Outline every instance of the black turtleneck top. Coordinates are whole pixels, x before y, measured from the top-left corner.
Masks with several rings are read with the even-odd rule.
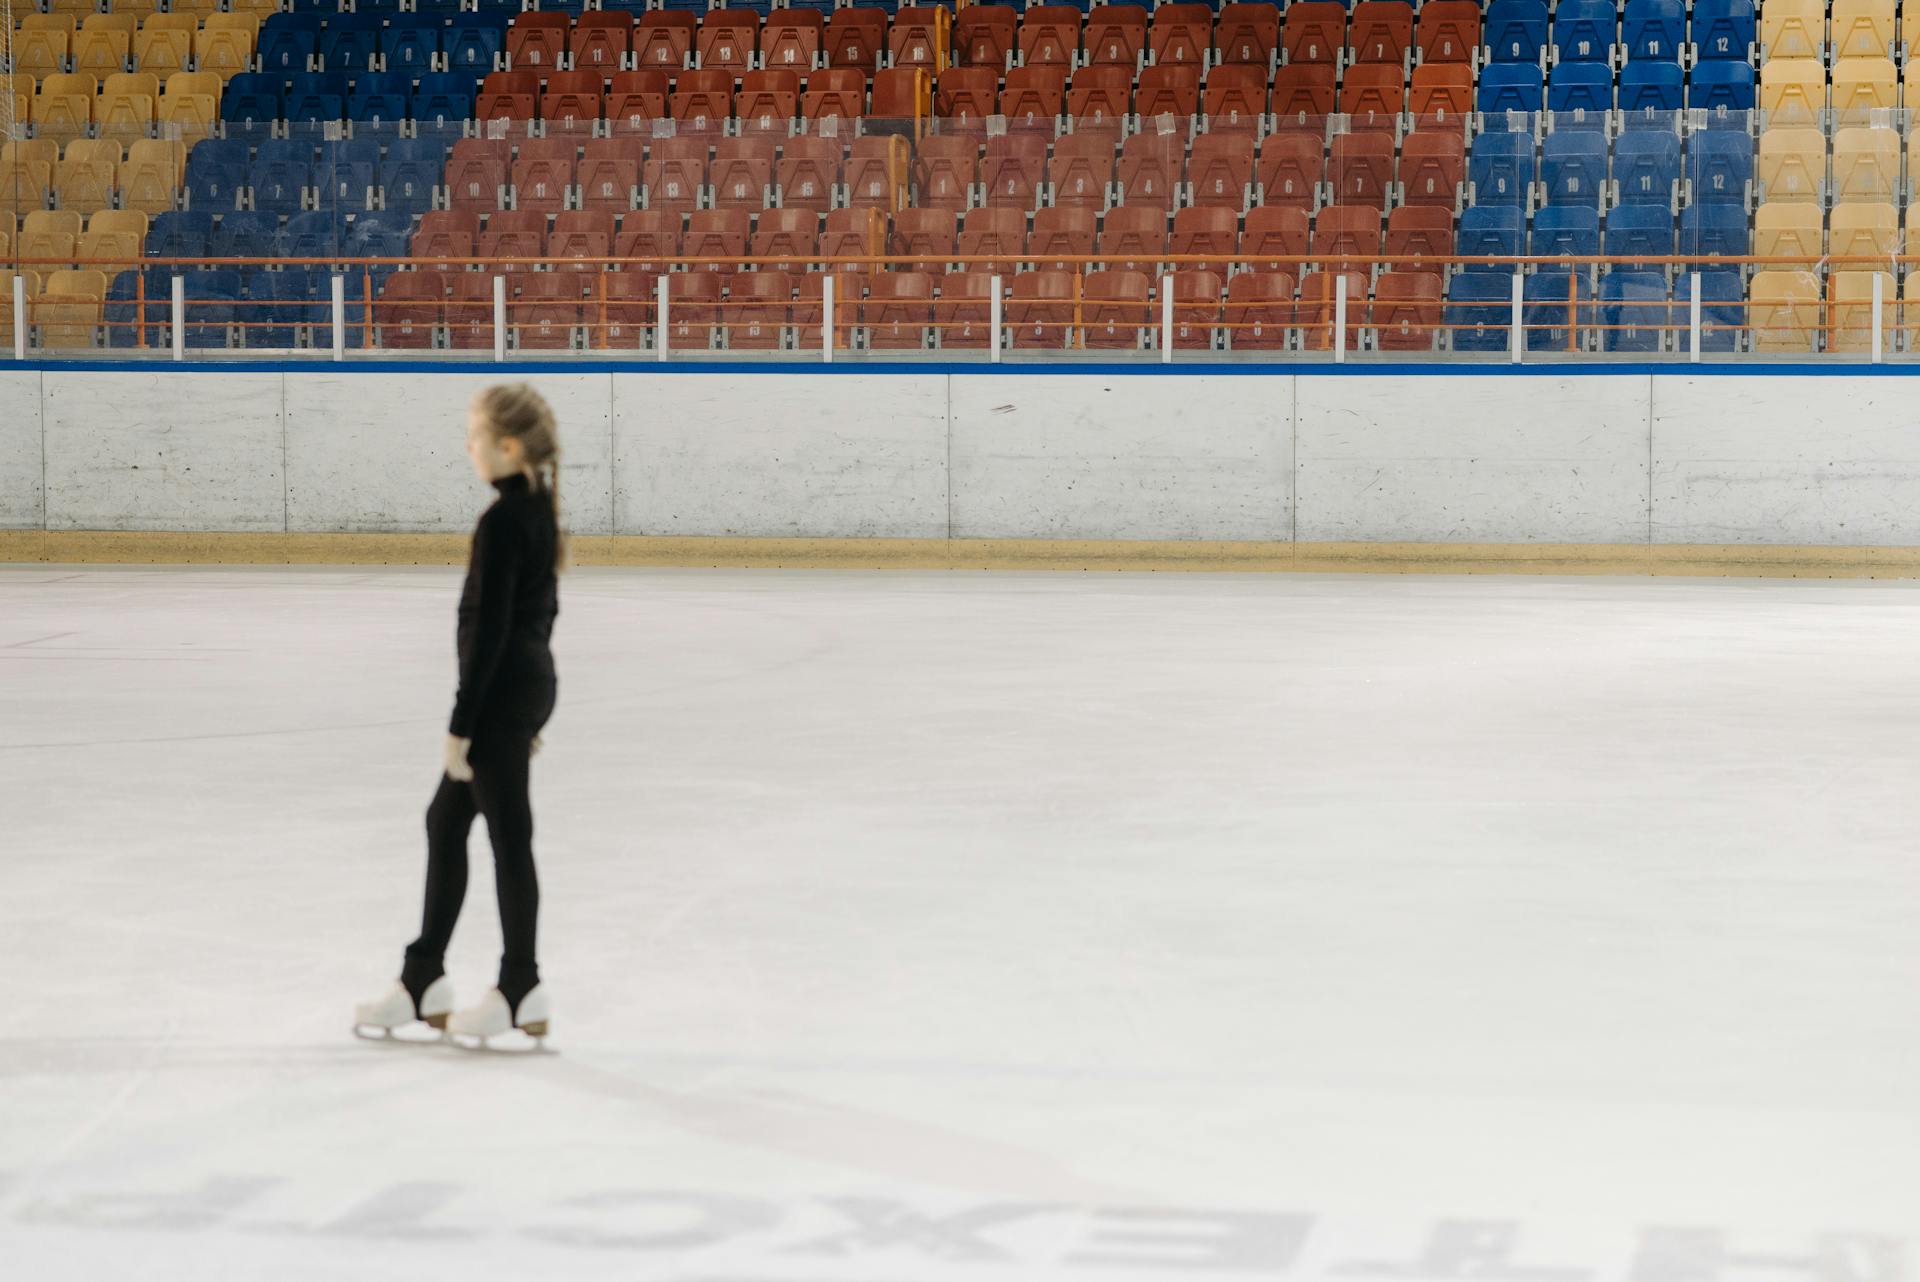
[[[493,482],[500,495],[480,518],[473,538],[469,567],[458,609],[459,687],[449,727],[452,734],[471,739],[481,721],[534,721],[551,709],[555,673],[549,643],[559,604],[555,568],[556,520],[550,492],[533,486],[524,474],[516,474]]]

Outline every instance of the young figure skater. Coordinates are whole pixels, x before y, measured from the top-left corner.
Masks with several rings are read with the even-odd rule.
[[[476,470],[500,495],[478,521],[458,613],[459,685],[445,746],[444,774],[426,816],[428,856],[422,931],[406,949],[401,976],[383,997],[356,1007],[356,1027],[388,1033],[417,1019],[448,1033],[486,1039],[517,1028],[543,1038],[552,1019],[547,994],[539,979],[535,950],[538,886],[532,850],[529,766],[556,701],[556,675],[548,641],[558,609],[557,574],[565,554],[558,522],[559,451],[554,416],[546,401],[525,383],[488,388],[469,407],[466,448]],[[497,986],[474,1007],[456,1012],[443,960],[467,891],[467,840],[476,813],[485,817],[492,845],[504,947]]]

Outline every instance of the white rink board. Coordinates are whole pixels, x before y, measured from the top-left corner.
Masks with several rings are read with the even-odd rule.
[[[770,375],[727,377],[622,375],[614,377],[616,532],[639,535],[938,538],[947,534],[947,378],[943,375]]]
[[[43,529],[45,522],[43,495],[43,454],[40,373],[29,371],[0,371],[0,529]]]
[[[954,375],[952,413],[953,538],[1284,540],[1291,536],[1292,377],[1115,377]]]
[[[276,532],[285,530],[283,377],[274,373],[239,373],[181,376],[173,373],[48,371],[42,376],[48,528],[52,530],[116,530]]]
[[[502,380],[491,375],[463,374],[424,378],[411,374],[319,373],[286,378],[287,466],[287,529],[292,532],[467,532],[474,524],[474,474],[465,450],[466,407],[476,391]],[[563,427],[562,503],[569,528],[584,535],[612,533],[611,375],[537,379]]]
[[[1656,542],[1690,543],[1920,546],[1920,380],[1834,376],[1810,379],[1657,378],[1654,387],[1653,536]]]
[[[571,526],[581,534],[1597,543],[1920,544],[1920,381],[1900,376],[1493,373],[1419,375],[1155,373],[664,373],[641,371],[523,374],[559,406],[567,455],[564,496]],[[31,383],[7,379],[0,435],[0,525],[11,528],[314,533],[465,530],[484,495],[467,474],[461,442],[465,400],[496,375],[469,371],[388,373],[319,368],[286,372],[45,372],[36,433]]]
[[[1301,542],[1384,541],[1518,543],[1638,543],[1647,535],[1648,381],[1646,375],[1568,378],[1493,376],[1317,377],[1298,377],[1297,536]]]

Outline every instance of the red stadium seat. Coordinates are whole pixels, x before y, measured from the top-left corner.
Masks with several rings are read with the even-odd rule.
[[[1324,64],[1284,65],[1273,74],[1270,109],[1283,126],[1289,121],[1324,129],[1324,118],[1334,113],[1337,103],[1334,66]]]
[[[1398,68],[1404,65],[1408,50],[1413,42],[1414,8],[1407,0],[1358,0],[1351,11],[1349,41],[1357,64],[1389,63]]]
[[[476,257],[488,259],[539,258],[545,255],[547,214],[538,210],[501,211],[489,214],[476,246]],[[529,265],[521,263],[495,262],[488,265],[495,271],[502,273],[519,273],[533,270]]]
[[[570,350],[575,332],[582,323],[583,286],[577,273],[569,272],[520,273],[517,278],[518,298],[509,300],[509,326],[514,344],[522,350]]]
[[[1275,133],[1262,142],[1257,171],[1264,205],[1293,207],[1311,212],[1320,205],[1320,188],[1326,173],[1325,156],[1318,136],[1301,133]]]
[[[782,139],[789,134],[798,109],[802,81],[799,70],[782,68],[749,72],[743,77],[736,107],[741,132],[769,134]]]
[[[947,274],[939,280],[939,295],[934,305],[936,340],[942,348],[985,348],[990,340],[990,302],[992,286],[992,273],[976,270],[966,270]]]
[[[1387,258],[1399,258],[1417,255],[1445,258],[1452,255],[1454,248],[1454,215],[1451,209],[1438,206],[1408,204],[1392,210],[1388,217],[1383,253]]]
[[[868,346],[875,350],[917,350],[925,347],[929,324],[932,317],[933,276],[925,271],[880,272],[870,278],[868,296],[860,314],[868,335]]]
[[[402,271],[391,275],[384,284],[374,311],[381,346],[389,348],[424,349],[434,346],[436,329],[444,320],[444,302],[448,289],[447,275],[436,271]]]
[[[726,259],[745,257],[749,245],[751,229],[751,213],[742,209],[709,209],[696,211],[690,215],[683,239],[683,253],[690,258]],[[739,270],[737,265],[724,262],[692,264],[688,270],[697,273],[731,274]]]
[[[527,123],[535,118],[540,91],[540,73],[530,70],[492,72],[483,81],[476,101],[476,117],[483,120],[504,120]]]
[[[1097,5],[1089,13],[1083,37],[1087,62],[1091,66],[1117,66],[1125,68],[1130,77],[1137,68],[1148,41],[1147,10],[1139,5],[1122,3]]]
[[[1004,208],[984,208],[968,211],[963,219],[957,245],[959,257],[988,259],[983,262],[965,264],[965,271],[996,272],[1004,277],[1013,275],[1016,259],[1026,251],[1026,215],[1019,210]]]
[[[1010,134],[988,137],[981,168],[981,180],[986,204],[1026,210],[1036,208],[1038,187],[1045,181],[1048,168],[1046,139],[1036,135]]]
[[[1114,208],[1106,215],[1097,245],[1097,252],[1106,260],[1105,267],[1158,275],[1168,249],[1168,219],[1163,210],[1148,205]]]
[[[540,118],[546,122],[548,135],[592,136],[595,124],[605,116],[605,76],[598,70],[556,71],[550,75],[540,101]]]
[[[908,121],[931,106],[931,74],[925,69],[895,67],[877,73],[873,80],[869,116],[883,120]]]
[[[908,204],[911,169],[910,151],[905,139],[896,135],[877,134],[856,137],[850,146],[846,160],[844,179],[847,202],[852,206],[891,212]]]
[[[1252,64],[1266,71],[1271,67],[1280,44],[1280,11],[1277,5],[1258,0],[1251,3],[1229,3],[1221,6],[1216,23],[1215,38],[1221,62],[1228,64]]]
[[[1151,205],[1163,214],[1172,208],[1183,180],[1185,153],[1185,136],[1178,134],[1139,133],[1128,137],[1122,146],[1118,167],[1118,184],[1120,188],[1120,203],[1124,205]]]
[[[832,211],[827,215],[819,252],[823,258],[833,259],[884,254],[887,250],[884,217],[874,208],[846,208]]]
[[[1306,211],[1294,207],[1261,205],[1247,211],[1240,247],[1243,258],[1254,270],[1284,271],[1292,275],[1300,270],[1299,264],[1281,261],[1285,259],[1304,257],[1308,251],[1310,238],[1309,216]]]
[[[1429,127],[1410,134],[1402,141],[1399,171],[1403,202],[1410,205],[1437,206],[1452,210],[1458,206],[1459,188],[1465,172],[1465,139],[1463,133],[1438,127]]]
[[[894,214],[892,252],[905,256],[938,258],[944,262],[951,259],[957,251],[957,218],[953,210],[932,208],[908,208]],[[933,263],[916,264],[917,270],[938,271],[941,266]]]
[[[1346,47],[1347,9],[1335,0],[1296,0],[1286,10],[1282,39],[1288,64],[1336,64]]]
[[[1215,332],[1220,321],[1225,277],[1221,269],[1184,269],[1172,273],[1174,304],[1174,348],[1209,350],[1214,346]]]
[[[681,213],[689,212],[698,207],[701,194],[707,183],[709,143],[704,136],[658,138],[649,147],[643,173],[647,209],[652,210],[671,210]]]
[[[670,349],[705,350],[712,348],[718,327],[723,283],[722,275],[713,271],[696,270],[667,274],[668,310],[667,326]]]
[[[1079,49],[1083,11],[1071,5],[1041,5],[1027,9],[1019,25],[1018,42],[1022,65],[1028,67],[1052,66],[1066,70],[1074,65]]]
[[[569,45],[572,65],[576,70],[592,70],[604,78],[622,69],[632,50],[636,19],[632,13],[616,10],[582,12],[576,22]]]
[[[515,17],[507,28],[505,46],[507,65],[511,70],[530,69],[543,72],[561,66],[567,51],[572,28],[572,20],[566,13],[524,12]]]
[[[1150,300],[1151,280],[1145,271],[1108,269],[1088,274],[1083,280],[1082,311],[1084,345],[1088,348],[1138,350],[1144,337],[1151,332],[1151,343],[1157,346],[1158,330]]]
[[[717,140],[711,165],[709,183],[712,189],[712,204],[715,209],[740,209],[757,212],[768,205],[772,187],[776,147],[776,139],[763,135],[742,136]]]
[[[1174,256],[1193,255],[1219,255],[1222,261],[1210,265],[1212,269],[1224,275],[1233,256],[1237,253],[1238,220],[1233,210],[1225,207],[1196,207],[1183,208],[1175,213],[1169,250]]]
[[[1019,14],[1012,6],[1003,4],[975,4],[960,10],[954,24],[953,43],[959,61],[969,66],[990,70],[997,76],[1009,66],[1009,52],[1017,47],[1019,22]]]
[[[1247,207],[1249,191],[1255,170],[1255,145],[1250,133],[1209,133],[1200,134],[1194,141],[1188,167],[1188,179],[1191,203],[1198,206],[1218,207],[1240,212]]]
[[[941,130],[951,132],[949,121],[963,126],[979,124],[997,112],[998,74],[989,68],[977,66],[949,67],[937,77],[934,114],[942,120]]]
[[[1462,63],[1471,65],[1481,44],[1481,6],[1473,0],[1426,0],[1420,10],[1417,39],[1423,64],[1438,63]]]
[[[474,138],[461,138],[453,147],[446,170],[450,209],[486,212],[502,207],[509,167],[509,150],[504,142]]]
[[[575,173],[575,140],[569,137],[529,139],[521,143],[511,174],[515,208],[521,210],[537,210],[551,214],[565,208],[569,201]]]
[[[1205,66],[1212,45],[1213,11],[1209,4],[1173,2],[1161,4],[1153,13],[1149,33],[1149,43],[1155,65],[1182,65]]]
[[[605,102],[606,119],[619,131],[652,136],[654,121],[667,118],[670,87],[668,74],[658,67],[614,73],[611,79]]]
[[[1380,210],[1386,207],[1395,172],[1395,150],[1392,136],[1383,132],[1369,131],[1337,135],[1333,140],[1328,168],[1334,203],[1351,205],[1368,204]]]
[[[1384,272],[1375,283],[1375,297],[1371,312],[1371,322],[1375,331],[1377,349],[1385,351],[1431,351],[1442,315],[1442,282],[1439,273],[1397,269]]]
[[[839,139],[802,135],[785,139],[776,173],[782,206],[824,213],[832,207],[834,190],[840,183],[843,158],[843,144]]]
[[[971,206],[973,188],[976,182],[980,147],[978,140],[969,134],[955,135],[935,135],[923,138],[918,148],[914,204],[919,207],[961,211]]]
[[[674,91],[670,99],[670,112],[682,133],[722,134],[732,114],[732,99],[735,77],[731,71],[721,68],[681,72],[676,79]]]
[[[1214,68],[1208,77],[1204,107],[1210,130],[1257,130],[1267,109],[1268,75],[1263,68],[1250,64],[1223,64]]]
[[[1076,121],[1086,121],[1098,124],[1123,119],[1130,114],[1133,73],[1131,67],[1115,64],[1098,64],[1083,68],[1074,74],[1067,104],[1067,114]],[[1119,6],[1138,13],[1143,11],[1133,6]]]
[[[1115,158],[1113,145],[1104,135],[1075,133],[1060,138],[1056,144],[1050,168],[1053,203],[1094,209],[1097,213],[1106,207]]]
[[[446,323],[450,347],[463,350],[492,348],[494,341],[494,296],[492,275],[488,273],[456,272],[449,275],[449,296],[445,304]]]
[[[1141,71],[1135,97],[1135,108],[1140,117],[1147,118],[1168,114],[1184,119],[1198,113],[1200,98],[1200,67],[1196,64],[1183,65],[1152,65]]]
[[[1094,253],[1098,235],[1097,217],[1089,208],[1049,207],[1036,211],[1027,246],[1028,253],[1041,260],[1037,265],[1040,269],[1074,271],[1081,270],[1084,265],[1071,260],[1090,256]]]
[[[641,260],[620,265],[623,273],[656,276],[666,272],[670,265],[667,260],[680,256],[682,243],[682,214],[671,210],[650,209],[630,212],[623,217],[613,243],[613,253],[616,258]]]
[[[694,14],[684,10],[655,11],[641,14],[634,37],[635,62],[641,68],[657,68],[676,72],[689,65],[698,24]]]
[[[785,333],[792,316],[794,279],[787,271],[763,268],[755,271],[735,273],[730,279],[728,302],[723,312],[727,348],[736,350],[777,349],[783,345]]]
[[[1051,134],[1064,108],[1066,78],[1065,69],[1056,65],[1018,66],[1007,72],[998,105],[999,113],[1007,118],[1008,127]]]
[[[1459,121],[1473,112],[1474,68],[1470,63],[1449,63],[1425,63],[1413,69],[1409,109],[1418,118],[1420,128]]]
[[[1377,126],[1391,131],[1405,107],[1405,91],[1401,66],[1397,64],[1358,64],[1346,70],[1342,83],[1339,103],[1341,112],[1357,118],[1349,127],[1358,129]],[[1387,0],[1397,7],[1402,7],[1397,0]]]
[[[1229,281],[1223,321],[1229,350],[1274,350],[1286,348],[1295,316],[1293,275],[1284,271],[1257,271],[1235,275]]]
[[[410,256],[423,259],[472,258],[479,233],[478,214],[467,210],[429,210],[424,213],[410,243]]]
[[[548,240],[549,257],[575,260],[563,270],[600,270],[611,253],[615,230],[614,214],[604,210],[571,210],[557,213]]]
[[[765,69],[790,71],[802,75],[812,70],[818,60],[824,41],[825,18],[817,9],[772,9],[768,14],[761,34],[762,64]]]
[[[1363,271],[1314,272],[1302,277],[1299,283],[1299,303],[1295,311],[1296,324],[1301,333],[1303,350],[1328,350],[1334,346],[1339,282],[1343,277],[1346,285],[1347,350],[1356,350],[1360,347],[1361,331],[1365,327],[1368,309],[1368,275]]]
[[[899,68],[923,67],[931,71],[939,69],[940,32],[951,11],[939,6],[902,6],[895,13],[888,36],[892,67]]]
[[[802,116],[811,122],[828,118],[855,119],[865,114],[867,91],[866,73],[855,69],[837,67],[814,72],[807,80],[801,103]]]
[[[1335,204],[1322,209],[1316,218],[1310,253],[1326,270],[1365,270],[1381,255],[1382,239],[1381,211],[1370,204],[1346,205]]]
[[[747,8],[724,8],[711,10],[700,19],[696,42],[699,68],[711,70],[724,70],[737,76],[751,69],[757,52],[760,24],[759,13]]]
[[[1018,275],[1013,278],[1005,311],[1009,347],[1060,348],[1070,346],[1073,334],[1075,273],[1065,271],[1039,270]]]
[[[849,68],[868,74],[878,69],[888,45],[888,18],[885,11],[870,7],[837,8],[827,22],[825,36],[828,66],[836,68]]]
[[[761,265],[760,269],[794,273],[808,271],[820,253],[820,214],[812,209],[784,208],[767,210],[761,214],[750,243],[750,252],[754,257],[776,259],[773,263]]]
[[[599,282],[606,301],[595,310],[604,316],[604,325],[595,316],[590,331],[589,346],[607,349],[633,349],[642,345],[653,324],[658,273],[624,270],[604,274]]]
[[[863,267],[845,266],[828,273],[814,272],[794,277],[797,298],[792,309],[795,343],[801,349],[816,349],[821,345],[824,304],[824,281],[831,275],[835,285],[834,328],[836,348],[850,348],[858,320],[867,274]]]

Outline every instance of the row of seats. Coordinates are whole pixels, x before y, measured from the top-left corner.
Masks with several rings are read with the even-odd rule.
[[[218,117],[224,83],[215,72],[174,71],[163,84],[155,74],[143,71],[113,73],[100,82],[90,73],[60,73],[47,76],[29,102],[26,118],[31,120],[37,137],[58,137],[90,134],[131,139],[152,136],[157,126],[177,129],[181,136],[203,137],[211,132]]]
[[[1776,115],[1832,113],[1865,119],[1871,111],[1896,109],[1901,103],[1901,78],[1891,58],[1854,56],[1834,63],[1830,85],[1826,65],[1815,59],[1780,58],[1767,61],[1756,80],[1752,66],[1738,61],[1701,61],[1687,71],[1670,62],[1630,63],[1617,74],[1605,64],[1562,62],[1549,73],[1532,63],[1493,64],[1481,69],[1475,106],[1482,113],[1521,112],[1589,113],[1694,110],[1740,112],[1760,108]],[[1920,101],[1920,94],[1912,94],[1920,63],[1908,67],[1909,101]]]
[[[1796,126],[1777,126],[1764,131],[1758,143],[1756,186],[1758,197],[1770,201],[1826,202],[1871,199],[1907,204],[1912,195],[1916,178],[1920,178],[1920,158],[1903,168],[1903,140],[1899,131],[1890,127],[1853,127],[1837,130],[1830,139],[1821,129]]]
[[[0,145],[0,210],[25,216],[57,204],[60,208],[85,214],[113,206],[152,214],[175,208],[185,153],[184,145],[176,141],[139,139],[124,148],[118,138],[74,139],[62,146],[54,139],[23,140]]]
[[[88,217],[72,211],[35,211],[16,223],[13,213],[0,214],[0,260],[14,256],[34,259],[99,260],[138,261],[150,226],[147,214],[138,211],[104,210]]]
[[[69,14],[25,15],[13,36],[13,74],[41,78],[66,72],[82,72],[104,77],[120,71],[139,70],[165,76],[174,72],[195,70],[229,76],[251,67],[262,18],[255,13],[213,13],[203,20],[190,13],[154,14],[142,20],[130,13],[88,15],[76,30]]]

